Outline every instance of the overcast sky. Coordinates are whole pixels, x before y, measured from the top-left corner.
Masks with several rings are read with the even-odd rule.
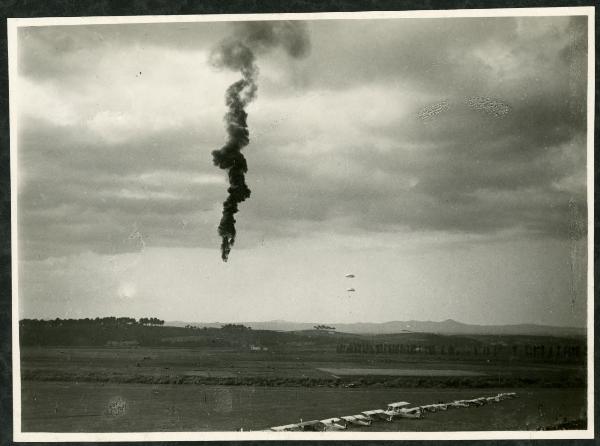
[[[221,261],[217,228],[227,190],[226,173],[213,166],[211,152],[224,144],[224,90],[241,75],[209,64],[210,51],[240,27],[229,23],[188,23],[20,28],[18,35],[18,203],[20,258],[20,313],[22,317],[94,317],[100,315],[155,316],[167,320],[204,321],[244,321],[278,319],[323,322],[454,319],[470,323],[536,323],[584,326],[586,306],[586,125],[587,17],[523,18],[331,20],[305,22],[310,47],[304,57],[292,58],[280,49],[257,52],[259,96],[247,107],[251,143],[243,150],[250,168],[246,180],[253,193],[236,214],[238,236],[227,264]]]

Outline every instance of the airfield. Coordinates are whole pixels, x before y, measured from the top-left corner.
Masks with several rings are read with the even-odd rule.
[[[29,432],[105,432],[262,430],[274,426],[341,416],[384,407],[392,401],[405,401],[419,405],[491,395],[501,392],[517,392],[519,398],[494,405],[428,414],[420,420],[404,419],[364,427],[354,426],[349,430],[390,431],[531,430],[545,428],[565,422],[586,423],[586,382],[583,338],[530,337],[526,336],[449,336],[421,333],[406,333],[382,336],[352,335],[314,330],[288,333],[262,331],[160,327],[122,327],[96,331],[56,324],[31,331],[23,326],[21,353],[22,401],[22,429]]]
[[[424,404],[434,401],[473,398],[483,394],[495,394],[501,391],[518,391],[519,398],[494,405],[452,411],[432,413],[421,419],[401,419],[390,422],[380,422],[368,427],[350,427],[351,431],[462,431],[485,430],[535,430],[542,426],[550,426],[565,419],[571,420],[585,417],[585,389],[486,389],[482,392],[478,389],[364,389],[236,386],[116,384],[49,382],[25,382],[23,388],[23,406],[22,427],[24,431],[65,432],[202,431],[260,430],[279,425],[354,413],[383,406],[392,400],[405,399],[415,404]]]

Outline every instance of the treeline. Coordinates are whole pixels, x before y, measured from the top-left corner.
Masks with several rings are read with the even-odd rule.
[[[65,326],[79,326],[88,325],[111,326],[135,325],[160,326],[164,325],[164,321],[154,317],[142,317],[137,320],[131,317],[117,317],[112,316],[108,317],[103,317],[76,319],[67,318],[67,319],[58,318],[46,320],[44,319],[23,319],[19,322],[21,327],[40,326],[58,327]]]
[[[208,327],[198,328],[190,325],[186,327],[164,326],[164,321],[154,317],[136,319],[127,317],[107,317],[103,318],[41,320],[31,319],[20,320],[19,336],[21,345],[28,346],[106,346],[110,347],[127,346],[198,346],[225,347],[246,350],[252,345],[271,346],[280,345],[284,346],[291,342],[302,340],[302,337],[289,333],[255,330],[241,324],[224,324],[221,328]]]
[[[225,324],[221,326],[221,329],[227,331],[248,331],[253,329],[250,327],[245,326],[242,324]]]
[[[138,319],[127,317],[97,317],[99,318],[69,319],[56,318],[51,320],[24,319],[19,322],[19,329],[20,341],[22,345],[31,345],[48,346],[52,345],[75,346],[97,346],[112,345],[120,343],[136,343],[142,345],[150,345],[157,344],[160,338],[171,332],[177,335],[186,330],[173,327],[164,327],[164,321],[154,317],[146,317]]]
[[[482,357],[504,359],[526,359],[556,361],[583,361],[586,356],[586,349],[584,344],[549,343],[545,344],[522,344],[504,345],[500,344],[484,345],[425,345],[390,343],[356,342],[350,343],[339,343],[336,347],[336,353],[383,354],[404,354],[437,356]]]

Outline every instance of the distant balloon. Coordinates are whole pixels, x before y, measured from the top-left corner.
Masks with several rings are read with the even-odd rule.
[[[353,274],[346,274],[345,277],[348,278],[353,278],[356,276]]]
[[[357,291],[353,288],[348,288],[347,291],[350,292],[354,292]]]

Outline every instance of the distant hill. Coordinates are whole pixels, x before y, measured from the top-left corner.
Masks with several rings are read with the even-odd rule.
[[[515,335],[568,337],[573,336],[583,336],[587,333],[585,328],[577,327],[562,327],[532,324],[498,325],[484,325],[466,324],[449,319],[441,322],[427,321],[393,321],[382,323],[354,323],[340,324],[330,323],[326,324],[335,327],[338,332],[361,334],[386,334],[408,332],[420,332],[450,335]],[[311,330],[317,323],[306,323],[290,322],[282,320],[274,320],[262,322],[243,322],[243,324],[257,330],[296,331]],[[165,325],[182,327],[188,325],[194,325],[200,327],[219,327],[225,323],[216,322],[212,323],[171,321],[165,323]]]

